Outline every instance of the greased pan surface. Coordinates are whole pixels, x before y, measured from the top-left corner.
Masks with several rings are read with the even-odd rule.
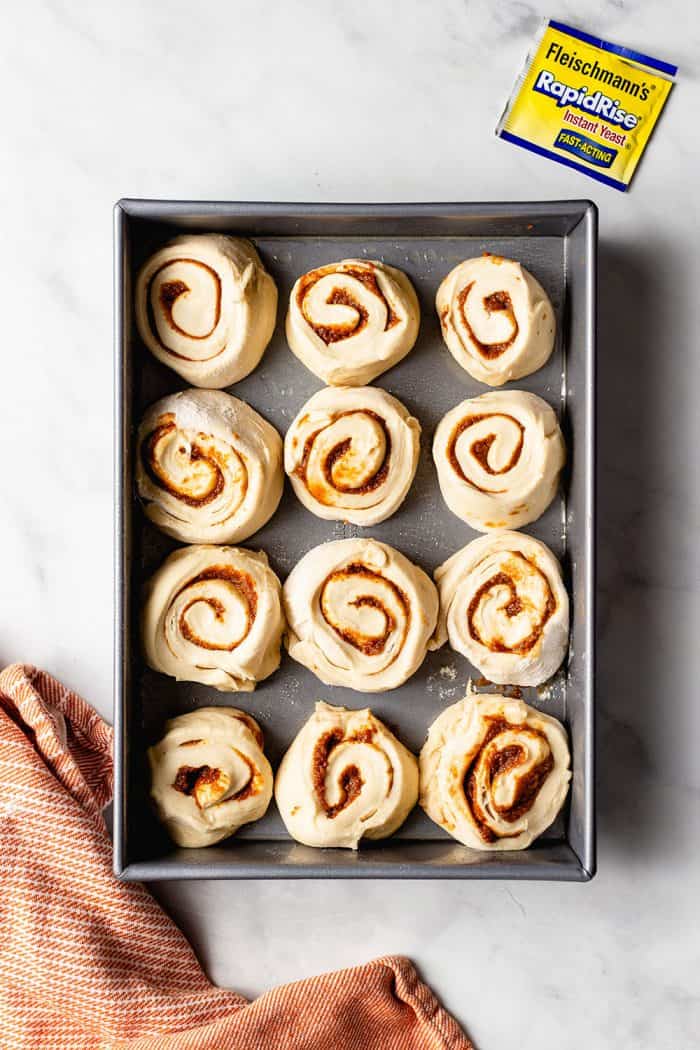
[[[585,881],[595,872],[593,671],[594,607],[595,298],[597,222],[596,206],[587,201],[504,204],[366,205],[231,204],[124,200],[115,208],[116,469],[115,872],[125,879],[291,877],[534,878]],[[431,452],[434,430],[443,414],[461,400],[488,390],[461,369],[444,346],[434,306],[435,291],[444,275],[461,260],[488,251],[517,259],[533,272],[552,298],[558,321],[557,345],[546,367],[508,387],[537,392],[557,410],[570,452],[561,495],[541,519],[523,530],[546,542],[561,559],[573,607],[569,660],[544,694],[526,688],[523,699],[564,721],[571,738],[573,778],[569,803],[554,826],[526,852],[475,853],[455,842],[417,809],[393,838],[352,851],[310,849],[289,839],[273,803],[265,818],[220,845],[203,850],[177,850],[166,836],[149,806],[146,748],[158,738],[166,719],[204,704],[235,704],[252,714],[261,724],[274,767],[319,698],[350,707],[370,706],[417,753],[437,713],[464,695],[468,679],[480,674],[449,647],[430,654],[416,675],[396,691],[371,695],[326,686],[284,654],[280,670],[251,693],[225,695],[203,685],[176,682],[145,667],[138,634],[142,584],[178,544],[160,533],[144,516],[133,487],[133,434],[144,411],[155,400],[188,384],[153,358],[138,338],[133,321],[132,290],[137,268],[155,250],[177,233],[215,231],[252,238],[280,291],[276,333],[257,370],[228,391],[247,401],[284,434],[302,404],[323,385],[289,351],[284,334],[285,309],[295,277],[314,267],[349,257],[379,259],[405,270],[417,290],[422,310],[420,334],[413,352],[374,382],[403,401],[422,424],[421,457],[416,479],[402,508],[389,520],[364,532],[398,548],[429,572],[477,534],[449,512],[441,497]],[[282,580],[305,552],[321,542],[363,533],[355,526],[323,521],[304,510],[287,483],[277,515],[243,546],[264,549]]]

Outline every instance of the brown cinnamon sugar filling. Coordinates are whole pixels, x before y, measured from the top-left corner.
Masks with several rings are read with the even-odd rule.
[[[376,473],[356,486],[334,482],[332,474],[335,463],[345,455],[352,445],[352,438],[347,438],[330,449],[322,465],[323,474],[328,486],[339,492],[360,495],[373,491],[384,483],[389,471],[392,445],[385,421],[380,415],[369,409],[356,409],[337,413],[329,425],[346,416],[357,415],[369,416],[377,422],[383,432],[385,443],[385,453],[381,464]],[[324,430],[317,430],[306,439],[300,463],[295,472],[309,487],[307,477],[308,462],[316,439]],[[322,491],[309,489],[319,502],[324,502]]]
[[[376,731],[369,727],[345,739],[342,729],[338,728],[330,730],[323,734],[316,743],[312,756],[312,774],[314,790],[327,817],[333,819],[356,799],[361,792],[364,782],[359,768],[353,763],[345,767],[338,776],[338,784],[340,795],[339,801],[332,805],[328,802],[326,792],[326,782],[328,766],[332,752],[339,744],[357,742],[371,744]]]
[[[183,794],[188,796],[192,795],[198,782],[207,783],[217,781],[220,770],[214,769],[207,765],[203,765],[198,767],[188,766],[181,766],[178,771],[172,785],[174,789]]]
[[[211,477],[211,482],[206,492],[201,496],[195,497],[174,485],[169,477],[161,470],[155,453],[158,443],[177,428],[172,414],[168,414],[160,424],[142,440],[140,451],[143,466],[151,481],[160,488],[189,506],[194,507],[204,506],[217,498],[225,487],[224,475],[215,451],[206,452],[198,445],[192,442],[190,448],[190,462],[204,461],[209,469]],[[247,488],[247,475],[243,486]]]
[[[456,451],[457,442],[463,433],[469,428],[486,419],[497,418],[507,419],[516,425],[519,430],[519,438],[508,462],[499,470],[493,470],[488,461],[489,453],[492,445],[496,439],[496,434],[490,434],[480,440],[474,441],[470,447],[470,452],[489,475],[496,476],[506,474],[516,465],[520,458],[524,442],[524,427],[516,418],[506,413],[487,413],[466,417],[457,424],[450,437],[447,447],[447,457],[452,468],[459,477],[468,484],[482,492],[493,492],[501,490],[485,490],[466,477],[459,462]]]
[[[196,340],[205,340],[211,336],[219,322],[221,314],[221,281],[217,272],[205,263],[194,259],[179,258],[166,260],[151,276],[146,292],[146,298],[149,328],[152,335],[165,351],[183,360],[194,360],[185,355],[177,353],[165,344],[160,337],[153,312],[151,300],[151,291],[153,283],[159,274],[169,266],[180,263],[198,267],[206,271],[213,281],[215,288],[215,309],[214,320],[210,330],[202,335],[194,335],[187,332],[177,325],[173,317],[173,305],[180,296],[190,291],[189,285],[179,279],[163,282],[159,290],[159,303],[166,322],[172,331],[189,339]]]
[[[545,734],[530,728],[512,724],[503,718],[488,718],[488,727],[476,753],[467,768],[463,780],[464,794],[474,822],[483,840],[490,843],[499,838],[512,837],[507,835],[500,835],[492,829],[478,799],[479,774],[484,773],[485,788],[489,799],[494,778],[523,763],[526,757],[524,746],[511,744],[499,749],[488,749],[488,745],[503,732],[513,731],[524,739],[530,738],[546,742],[546,757],[518,779],[514,800],[508,807],[496,805],[491,799],[489,804],[494,813],[508,823],[514,823],[531,809],[542,786],[554,767],[554,760]],[[488,751],[489,758],[484,757]]]
[[[345,628],[331,622],[327,617],[321,600],[321,612],[329,626],[344,640],[365,655],[377,655],[383,651],[387,641],[396,627],[396,620],[390,610],[385,607],[379,599],[372,595],[360,593],[351,603],[355,608],[370,607],[378,610],[384,616],[384,629],[380,635],[371,637],[351,628]],[[376,580],[390,589],[401,606],[407,622],[410,617],[410,604],[406,595],[393,581],[369,569],[360,563],[353,563],[329,575],[324,582],[324,589],[331,583],[351,577],[372,582]]]
[[[197,805],[201,807],[199,794],[210,785],[215,786],[226,776],[220,769],[211,767],[205,764],[198,767],[184,765],[179,768],[172,786],[177,791],[189,797],[194,797]],[[245,784],[235,793],[227,797],[225,801],[241,801],[258,792],[262,783],[262,777],[251,760],[235,748],[236,753],[248,768],[249,774]]]
[[[189,625],[186,616],[189,609],[200,602],[205,602],[213,610],[217,620],[222,621],[225,613],[225,607],[215,596],[205,596],[197,597],[185,605],[179,616],[178,629],[184,638],[201,648],[220,651],[233,651],[244,640],[253,624],[257,611],[257,593],[254,581],[251,576],[230,566],[221,565],[209,568],[186,582],[175,597],[201,581],[210,580],[220,580],[232,584],[243,598],[246,608],[246,630],[243,638],[228,644],[214,644],[198,636]]]
[[[322,278],[330,274],[347,275],[359,281],[385,305],[387,313],[385,332],[401,320],[394,312],[380,287],[372,265],[367,263],[367,269],[356,268],[338,269],[332,265],[312,270],[300,279],[297,294],[297,303],[307,323],[326,344],[337,342],[359,333],[366,326],[368,318],[367,310],[347,289],[339,287],[334,288],[326,300],[327,304],[340,304],[350,307],[356,311],[357,316],[354,322],[327,326],[317,325],[309,315],[306,309],[305,302],[309,290]]]
[[[511,336],[503,342],[488,344],[481,342],[476,336],[466,317],[465,302],[475,282],[473,280],[458,293],[457,304],[461,319],[471,340],[481,355],[489,360],[498,358],[511,346],[517,337],[519,330],[519,326],[513,310],[511,296],[505,291],[495,292],[483,298],[483,306],[489,314],[496,312],[505,312],[512,326]]]
[[[556,609],[556,600],[546,577],[537,566],[529,561],[528,566],[541,577],[545,584],[547,597],[540,618],[528,636],[516,646],[509,648],[499,638],[487,642],[482,638],[474,621],[477,610],[484,596],[497,587],[507,587],[509,594],[509,599],[501,608],[509,618],[517,616],[524,608],[523,603],[517,592],[517,578],[505,571],[496,573],[479,587],[472,597],[467,610],[467,620],[469,632],[473,639],[492,652],[508,652],[518,655],[526,655],[534,647],[541,637],[546,624]]]

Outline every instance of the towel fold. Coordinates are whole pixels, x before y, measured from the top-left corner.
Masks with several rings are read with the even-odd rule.
[[[13,665],[0,673],[0,1044],[6,1050],[266,1050],[469,1050],[472,1045],[405,958],[387,956],[358,967],[302,981],[272,990],[251,1003],[236,993],[214,987],[203,972],[185,938],[143,886],[116,881],[111,870],[111,845],[101,812],[112,795],[112,730],[89,704],[46,673],[29,666]]]

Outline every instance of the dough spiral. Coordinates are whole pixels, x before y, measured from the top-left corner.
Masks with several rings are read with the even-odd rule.
[[[275,783],[275,797],[284,823],[294,839],[309,846],[357,848],[361,838],[383,839],[398,829],[416,803],[418,796],[418,761],[369,709],[352,711],[317,701],[315,712],[298,733],[282,760]]]
[[[550,356],[554,346],[556,323],[552,305],[546,293],[537,280],[517,262],[488,254],[463,261],[444,278],[437,292],[436,306],[446,344],[455,359],[474,378],[494,387],[530,374],[543,366]]]
[[[420,450],[420,425],[399,401],[381,389],[372,387],[329,387],[318,392],[306,403],[291,425],[285,438],[285,468],[298,499],[316,516],[329,520],[344,520],[360,526],[376,525],[390,517],[402,503],[414,478]]]
[[[221,391],[192,389],[161,399],[148,410],[139,429],[137,443],[136,483],[147,516],[164,532],[184,542],[197,543],[230,543],[245,540],[264,525],[275,512],[283,491],[282,441],[276,430],[246,403]]]
[[[439,424],[434,438],[433,453],[443,498],[452,512],[476,530],[483,532],[505,527],[516,528],[534,521],[542,515],[556,494],[560,472],[565,462],[565,445],[555,414],[548,404],[535,394],[519,391],[492,391],[464,401],[446,414]]]
[[[242,379],[257,366],[274,330],[277,305],[277,289],[272,277],[267,273],[253,245],[246,240],[214,234],[180,236],[151,256],[139,272],[136,283],[135,314],[140,337],[154,356],[196,387],[222,388]]]
[[[291,349],[307,368],[326,383],[335,386],[364,386],[401,359],[413,348],[418,332],[420,311],[416,294],[408,278],[402,271],[378,261],[348,259],[341,262],[320,267],[300,276],[292,290],[286,322],[287,339]]]
[[[429,577],[394,548],[372,539],[351,538],[323,544],[309,551],[296,566],[285,583],[283,593],[288,626],[287,645],[290,655],[312,671],[326,684],[344,686],[363,692],[377,692],[395,688],[404,683],[422,663],[437,620],[438,604],[437,592]]]
[[[148,751],[152,781],[151,794],[160,819],[177,845],[184,847],[199,847],[211,845],[231,835],[241,826],[261,818],[267,810],[273,792],[273,773],[263,750],[263,735],[256,721],[240,710],[230,707],[204,707],[167,721],[163,738]]]
[[[558,562],[547,546],[524,533],[502,531],[476,539],[460,550],[436,570],[435,578],[440,594],[440,618],[432,648],[439,648],[448,638],[452,648],[461,653],[493,683],[535,687],[544,682],[556,672],[565,657],[568,643],[569,603]]]
[[[444,710],[432,725],[420,756],[420,804],[430,818],[463,844],[478,850],[524,850],[553,823],[566,798],[571,777],[569,748],[565,729],[555,718],[539,712],[522,701],[497,694],[468,694],[464,699]]]
[[[143,613],[143,638],[147,662],[153,669],[181,680],[203,683],[228,692],[253,690],[257,682],[271,675],[279,667],[281,638],[284,627],[279,580],[270,568],[265,554],[239,548],[202,545],[182,548],[172,553],[149,581]]]

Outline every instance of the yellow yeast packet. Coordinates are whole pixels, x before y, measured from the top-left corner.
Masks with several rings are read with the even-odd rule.
[[[582,172],[618,190],[626,191],[654,127],[673,85],[677,67],[621,46],[607,42],[553,20],[548,20],[526,62],[496,129],[496,134],[507,141]]]

